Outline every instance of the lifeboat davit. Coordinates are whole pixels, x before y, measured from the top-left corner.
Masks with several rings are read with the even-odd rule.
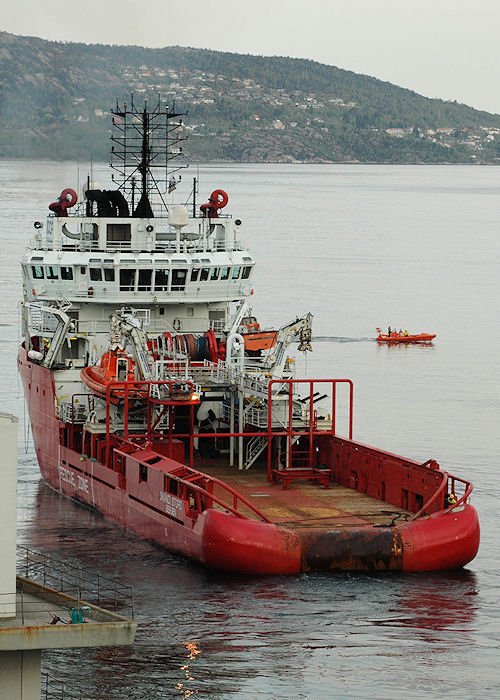
[[[383,334],[381,329],[377,328],[378,335],[377,340],[378,342],[391,343],[430,343],[436,336],[436,334],[421,333],[419,334],[408,334],[407,330],[404,333],[400,331],[393,331],[389,334]]]
[[[93,393],[101,398],[107,399],[108,386],[112,385],[110,389],[110,402],[116,404],[125,397],[125,382],[136,382],[134,369],[135,363],[124,351],[110,351],[104,353],[98,366],[89,366],[83,369],[80,374],[82,381]],[[147,397],[148,393],[147,389],[133,385],[128,387],[127,395],[131,399],[143,399]],[[115,384],[117,381],[124,384]]]

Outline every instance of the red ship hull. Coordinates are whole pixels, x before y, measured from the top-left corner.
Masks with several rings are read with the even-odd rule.
[[[22,347],[19,353],[19,369],[24,385],[32,427],[35,448],[42,475],[47,483],[66,496],[89,505],[114,522],[169,549],[213,568],[246,573],[269,574],[290,574],[314,570],[391,571],[424,571],[462,567],[475,557],[479,544],[479,525],[476,510],[466,502],[455,509],[438,508],[428,516],[398,524],[374,526],[359,520],[336,527],[296,527],[292,529],[276,522],[262,521],[219,509],[207,502],[200,508],[199,493],[186,491],[176,496],[164,485],[185,467],[180,462],[184,451],[177,451],[178,461],[142,447],[132,452],[116,449],[115,462],[121,466],[118,470],[111,469],[100,461],[65,445],[61,437],[64,427],[55,414],[55,390],[52,372],[29,361]],[[423,466],[351,441],[326,435],[318,445],[323,461],[340,463],[343,454],[346,462],[357,469],[333,474],[339,483],[352,483],[352,473],[356,473],[356,489],[370,495],[370,478],[363,477],[363,469],[380,469],[382,459],[388,482],[391,471],[396,490],[401,491],[401,480],[410,489],[404,465],[419,466],[422,480],[428,479],[429,489],[441,472]],[[141,479],[141,468],[149,464],[147,480]],[[152,454],[156,463],[152,467],[148,461]],[[397,465],[404,471],[397,476]],[[286,493],[275,486],[276,493]],[[289,498],[295,497],[292,488]]]

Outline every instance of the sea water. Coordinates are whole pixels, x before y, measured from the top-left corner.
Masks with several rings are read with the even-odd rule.
[[[462,571],[419,575],[305,574],[289,577],[256,577],[216,574],[159,548],[58,495],[41,482],[26,423],[22,389],[16,375],[16,351],[19,340],[20,257],[34,232],[33,221],[44,220],[48,206],[66,186],[80,190],[88,171],[76,163],[0,161],[2,302],[0,312],[1,410],[19,415],[19,543],[134,585],[138,626],[134,647],[43,653],[43,669],[86,698],[179,698],[195,695],[211,698],[332,698],[440,697],[479,698],[500,696],[498,664],[500,640],[499,597],[500,419],[499,326],[500,249],[500,171],[495,167],[338,165],[204,165],[184,173],[183,182],[196,174],[200,182],[200,203],[217,187],[228,191],[231,213],[242,220],[239,235],[249,243],[255,259],[253,310],[264,326],[273,327],[312,311],[314,352],[297,358],[297,376],[348,377],[355,382],[354,439],[421,461],[434,457],[445,470],[474,482],[473,502],[479,513],[482,535],[479,556]],[[386,347],[375,343],[376,326],[388,327],[437,333],[433,346]],[[111,188],[106,166],[94,166],[93,176]]]

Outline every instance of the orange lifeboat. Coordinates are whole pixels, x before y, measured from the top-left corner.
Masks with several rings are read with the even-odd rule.
[[[82,381],[93,393],[101,398],[107,398],[108,385],[118,382],[135,382],[134,361],[123,351],[118,350],[104,353],[98,366],[89,366],[83,369],[80,374]],[[119,384],[111,386],[110,393],[110,399],[111,403],[116,404],[125,397],[125,386]],[[129,387],[127,394],[130,399],[143,399],[147,397],[148,393],[144,387],[139,388],[133,385]]]
[[[270,349],[276,344],[277,330],[269,330],[265,331],[261,330],[260,325],[254,316],[248,316],[243,318],[238,332],[243,336],[245,349],[249,354],[260,354],[261,351]]]
[[[378,333],[376,341],[386,343],[430,343],[436,336],[436,334],[421,333],[419,334],[408,334],[407,330],[404,333],[400,331],[393,331],[389,334],[383,334],[381,329],[377,327],[376,329]]]

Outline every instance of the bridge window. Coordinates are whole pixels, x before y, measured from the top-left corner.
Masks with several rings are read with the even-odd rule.
[[[71,266],[61,266],[60,271],[62,280],[73,280],[73,270]]]
[[[212,268],[210,279],[213,280],[217,280],[219,276],[220,269],[219,267],[216,267]]]
[[[243,267],[241,278],[244,279],[248,279],[250,275],[251,270],[251,266],[247,266]]]
[[[47,266],[46,269],[46,278],[49,279],[58,279],[59,275],[58,274],[58,266]]]
[[[139,269],[138,287],[138,291],[151,291],[152,275],[152,269]]]
[[[106,268],[104,270],[104,277],[105,281],[110,282],[114,282],[115,280],[115,273],[114,269]]]
[[[172,289],[179,290],[184,289],[186,283],[187,273],[187,269],[172,269]]]
[[[141,482],[145,481],[144,482],[148,480],[148,469],[146,465],[140,463],[139,468],[139,481]]]
[[[120,269],[120,291],[134,291],[135,283],[135,277],[136,269]]]
[[[210,272],[210,268],[209,268],[206,267],[201,269],[200,277],[200,281],[204,281],[208,280]]]
[[[226,280],[229,278],[230,268],[231,267],[226,266],[221,268],[220,279],[221,280]]]
[[[199,269],[192,269],[191,274],[191,281],[196,281],[198,278],[199,273]]]
[[[32,266],[32,274],[34,279],[43,279],[44,277],[44,270],[42,266]]]
[[[154,291],[168,291],[168,287],[169,269],[155,269],[155,282]]]
[[[90,280],[93,281],[102,281],[102,270],[99,268],[91,268],[93,267],[89,268]]]
[[[237,266],[233,267],[232,275],[232,279],[238,279],[240,274],[241,267],[240,266]]]

